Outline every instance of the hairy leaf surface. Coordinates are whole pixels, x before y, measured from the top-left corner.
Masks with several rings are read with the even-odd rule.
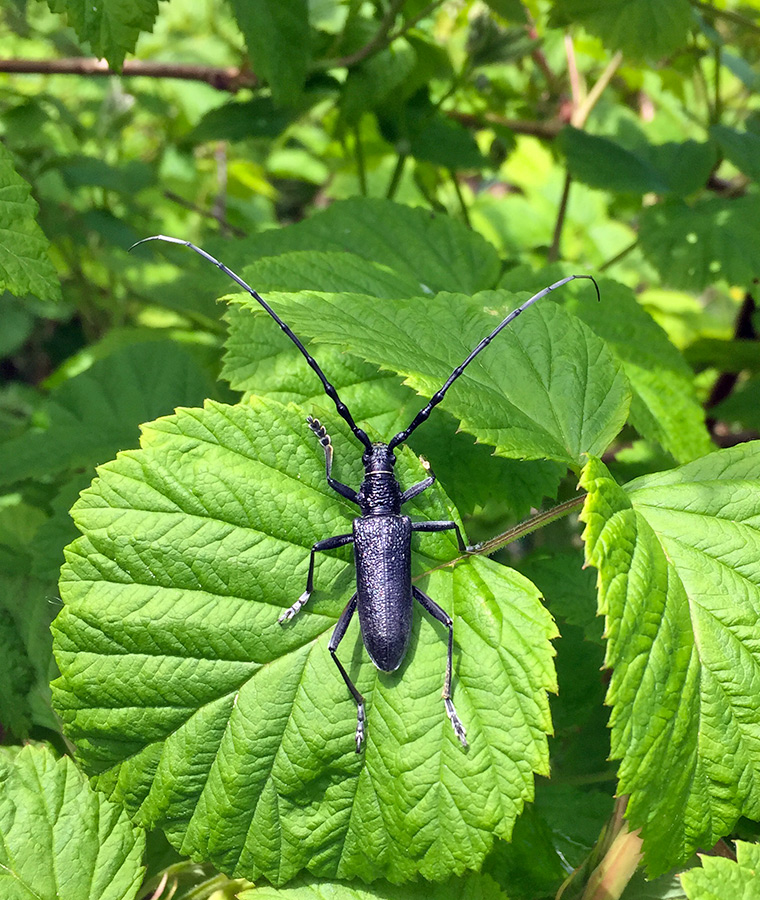
[[[368,702],[368,738],[362,755],[354,753],[355,706],[326,648],[330,633],[355,587],[350,553],[319,554],[315,595],[297,619],[282,628],[276,618],[302,593],[313,541],[350,530],[354,509],[327,488],[320,446],[304,440],[303,410],[251,397],[249,406],[228,407],[211,402],[202,410],[185,410],[143,428],[143,450],[126,452],[104,467],[72,511],[83,536],[69,547],[60,587],[66,606],[54,624],[61,677],[56,684],[57,706],[85,763],[99,773],[98,784],[129,805],[145,825],[163,827],[176,848],[247,877],[283,882],[305,869],[324,877],[445,878],[480,865],[495,835],[508,836],[524,801],[532,797],[532,772],[547,772],[548,691],[555,686],[549,639],[557,633],[533,586],[523,576],[481,558],[433,573],[419,585],[455,617],[454,700],[468,730],[469,750],[462,750],[445,715],[440,695],[445,667],[445,629],[416,611],[410,652],[397,674],[378,674],[365,655],[354,623],[338,651]],[[420,573],[458,555],[449,534],[415,537],[415,572]],[[416,517],[446,519],[457,515],[440,490],[430,490],[407,508]],[[396,467],[403,486],[423,478],[424,471],[406,451]],[[360,481],[360,461],[352,456],[343,469],[350,484]],[[351,439],[343,427],[336,436],[342,445]]]
[[[124,810],[93,790],[71,760],[65,757],[57,760],[47,748],[28,746],[19,752],[0,749],[0,893],[4,900],[130,900],[137,895],[143,871],[141,861],[145,843],[143,832],[130,823]]]
[[[657,874],[689,857],[697,847],[712,846],[742,814],[756,819],[760,813],[760,712],[746,701],[760,690],[760,643],[757,636],[760,611],[760,442],[719,451],[678,469],[637,479],[622,490],[599,461],[591,460],[581,479],[589,494],[583,515],[588,560],[599,570],[599,611],[606,616],[607,649],[606,662],[613,670],[607,701],[611,705],[612,757],[620,759],[619,792],[632,794],[627,813],[633,826],[641,827],[649,870]]]

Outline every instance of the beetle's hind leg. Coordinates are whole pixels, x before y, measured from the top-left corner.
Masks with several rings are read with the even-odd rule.
[[[463,747],[467,747],[466,732],[464,725],[459,718],[451,699],[451,689],[453,646],[453,621],[449,615],[429,597],[416,587],[412,586],[413,595],[425,610],[438,621],[445,625],[448,630],[448,651],[446,671],[442,695],[446,711],[456,735]]]
[[[355,734],[356,752],[359,753],[365,736],[365,715],[364,698],[353,683],[336,653],[338,646],[345,635],[357,607],[357,593],[354,593],[339,619],[328,644],[328,648],[343,678],[345,683],[357,704],[357,725]]]

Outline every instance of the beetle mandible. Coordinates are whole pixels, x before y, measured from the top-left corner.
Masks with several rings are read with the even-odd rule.
[[[538,300],[574,279],[590,279],[599,297],[598,285],[591,275],[570,275],[544,288],[504,318],[498,326],[478,344],[414,418],[408,427],[394,436],[389,443],[373,442],[356,423],[334,387],[297,336],[256,291],[225,265],[192,242],[157,234],[139,241],[129,249],[149,241],[158,240],[188,247],[221,270],[259,303],[295,345],[318,376],[326,393],[363,448],[364,479],[358,491],[332,478],[333,448],[329,434],[319,420],[308,415],[307,423],[324,450],[326,477],[329,486],[344,498],[359,507],[360,515],[354,519],[352,533],[330,537],[316,542],[311,549],[306,589],[294,604],[278,618],[283,626],[302,609],[313,592],[315,553],[354,544],[356,590],[339,618],[328,645],[329,652],[357,705],[356,752],[360,752],[365,735],[365,711],[364,700],[337,655],[337,649],[354,615],[358,611],[362,639],[369,656],[376,668],[385,672],[395,671],[404,659],[411,635],[413,600],[448,629],[448,654],[442,695],[446,712],[463,747],[467,746],[466,731],[451,700],[453,641],[453,621],[445,611],[411,581],[411,536],[413,532],[454,531],[461,553],[469,550],[455,521],[413,522],[401,512],[403,506],[431,486],[436,479],[427,462],[422,463],[430,475],[403,491],[394,473],[395,451],[429,415],[469,364],[514,319]]]

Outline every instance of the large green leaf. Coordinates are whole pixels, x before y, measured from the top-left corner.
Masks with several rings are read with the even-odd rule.
[[[66,13],[68,20],[75,30],[80,40],[88,42],[93,54],[99,58],[106,58],[111,66],[119,70],[126,55],[133,52],[140,32],[151,32],[158,13],[158,0],[98,0],[94,3],[87,0],[48,0],[48,5],[53,12]]]
[[[469,750],[462,749],[444,713],[440,695],[445,664],[445,629],[416,612],[410,652],[398,673],[382,675],[367,661],[354,622],[339,652],[368,703],[368,736],[363,754],[354,752],[356,708],[327,650],[329,636],[355,585],[350,553],[322,554],[316,570],[317,593],[296,620],[282,628],[277,618],[303,591],[310,547],[320,538],[349,531],[355,510],[326,487],[320,445],[304,439],[303,410],[253,398],[247,406],[229,407],[210,402],[203,410],[186,410],[143,428],[143,450],[126,452],[104,467],[72,511],[83,536],[69,547],[60,587],[66,605],[54,624],[61,677],[55,685],[57,707],[85,763],[99,773],[98,784],[134,809],[143,824],[162,827],[179,850],[241,875],[284,882],[304,868],[322,877],[444,878],[480,865],[495,835],[509,837],[515,817],[532,793],[532,771],[547,772],[546,731],[550,728],[546,690],[555,687],[549,639],[557,633],[534,588],[523,576],[481,558],[437,571],[419,585],[454,616],[455,661],[454,700],[468,731]],[[415,571],[419,573],[458,555],[449,533],[415,538]],[[456,513],[437,487],[407,506],[416,517],[446,520]],[[425,474],[407,450],[399,458],[398,477],[407,486]],[[346,482],[359,483],[362,464],[353,456],[341,466]],[[344,426],[334,436],[340,444],[351,440]]]
[[[449,495],[464,516],[496,499],[517,518],[526,516],[531,508],[540,506],[545,496],[554,497],[566,467],[548,460],[520,461],[491,456],[492,449],[473,442],[471,437],[459,431],[453,418],[440,409],[410,440],[410,446],[427,459]],[[230,330],[223,373],[235,389],[301,405],[323,421],[329,430],[337,414],[316,376],[307,372],[305,360],[266,315],[233,305],[227,313]],[[410,423],[421,405],[418,395],[400,382],[400,377],[332,347],[320,345],[312,348],[324,370],[357,421],[375,437],[387,441]],[[358,454],[358,445],[353,441],[347,449],[336,447],[336,465],[340,467],[344,453]]]
[[[590,460],[581,479],[589,494],[583,514],[588,559],[599,571],[599,611],[606,616],[607,664],[613,669],[607,701],[611,705],[612,757],[620,759],[619,793],[631,794],[627,815],[634,827],[641,827],[650,872],[659,873],[689,857],[698,846],[712,846],[742,814],[756,819],[760,813],[760,713],[753,700],[760,688],[760,645],[757,640],[760,611],[760,443],[756,442],[717,452],[675,470],[637,479],[624,490],[616,484],[599,461]]]
[[[752,195],[735,199],[709,199],[700,201],[691,206],[679,201],[670,201],[651,206],[642,212],[640,224],[640,241],[642,249],[649,262],[658,270],[664,284],[689,290],[699,290],[720,280],[746,287],[752,284],[760,265],[760,249],[754,237],[760,229],[760,198]]]
[[[128,346],[93,364],[90,368],[54,389],[40,418],[44,427],[35,427],[18,437],[0,444],[0,484],[9,484],[25,478],[46,476],[81,466],[92,466],[111,458],[118,450],[137,445],[139,423],[170,411],[178,405],[198,403],[214,391],[214,384],[190,354],[174,342],[148,342]]]
[[[680,462],[686,462],[703,455],[713,448],[705,424],[704,410],[697,397],[690,368],[664,331],[644,309],[630,288],[610,279],[599,279],[602,302],[598,304],[583,288],[583,282],[568,286],[554,296],[603,340],[621,364],[633,392],[630,413],[631,424],[644,436],[656,440]],[[539,290],[545,285],[566,275],[565,267],[553,266],[535,272],[521,265],[503,277],[500,285],[512,290]]]
[[[695,868],[681,875],[681,882],[689,900],[724,900],[729,897],[733,900],[760,900],[760,846],[742,841],[736,841],[736,861],[716,856],[701,856],[702,868]]]
[[[495,248],[479,235],[450,217],[431,213],[428,209],[412,208],[381,199],[356,198],[335,203],[327,209],[296,225],[258,235],[251,243],[256,257],[273,256],[296,250],[348,252],[389,269],[406,280],[417,284],[415,295],[428,295],[444,290],[470,293],[492,287],[498,277],[500,262]]]
[[[629,396],[625,377],[604,344],[579,321],[552,303],[532,308],[500,336],[495,346],[480,354],[442,404],[461,421],[463,429],[494,448],[499,455],[530,459],[547,458],[576,465],[584,452],[603,452],[617,434],[627,415]],[[322,294],[306,291],[296,294],[270,294],[270,299],[299,333],[345,349],[361,358],[406,376],[406,382],[428,398],[442,385],[450,373],[516,304],[514,296],[503,291],[485,292],[473,298],[452,294],[439,294],[433,298],[380,303],[373,298],[349,294]],[[244,307],[255,303],[241,298]]]
[[[141,863],[145,842],[142,830],[133,826],[122,809],[94,791],[69,758],[56,759],[47,748],[28,746],[19,752],[0,749],[0,893],[5,900],[131,900],[139,889],[143,871]]]
[[[31,189],[28,183],[16,173],[11,155],[4,144],[0,143],[0,291],[6,290],[17,295],[32,294],[42,299],[51,300],[61,299],[60,285],[53,265],[47,254],[48,242],[36,221],[37,203],[30,195]]]
[[[268,83],[275,101],[279,106],[293,104],[301,95],[310,61],[309,0],[230,0],[232,8],[246,40],[254,70]]]
[[[568,170],[574,178],[591,186],[611,191],[642,194],[650,192],[685,196],[703,187],[715,162],[716,152],[714,144],[689,141],[656,145],[641,145],[627,148],[608,137],[596,136],[568,126],[560,133],[560,141],[567,157]]]
[[[692,19],[689,0],[670,0],[664,3],[659,0],[608,0],[604,4],[594,0],[554,0],[553,17],[556,24],[579,23],[599,37],[610,50],[622,50],[626,55],[641,59],[655,59],[675,51],[685,45]]]

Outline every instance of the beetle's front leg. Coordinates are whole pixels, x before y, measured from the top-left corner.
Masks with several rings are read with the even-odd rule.
[[[420,456],[420,462],[424,469],[430,473],[429,476],[422,481],[415,484],[402,493],[401,500],[401,506],[420,494],[428,488],[435,482],[436,478],[428,461]]]
[[[344,546],[354,541],[353,533],[331,537],[317,542],[312,546],[307,581],[307,586],[304,592],[294,604],[279,617],[278,622],[282,624],[294,617],[306,603],[309,599],[313,590],[315,559],[316,552],[333,549]]]
[[[309,427],[317,438],[325,453],[325,459],[326,479],[330,487],[342,496],[359,506],[358,493],[348,486],[332,478],[331,473],[333,458],[333,448],[331,443],[331,439],[325,428],[319,420],[309,415],[306,420]]]

